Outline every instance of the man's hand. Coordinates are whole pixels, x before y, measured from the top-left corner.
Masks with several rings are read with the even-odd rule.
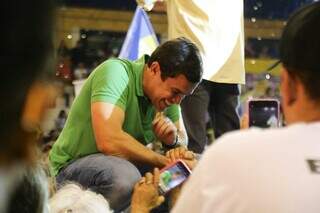
[[[163,202],[165,198],[164,197],[159,195],[158,189],[159,181],[159,171],[156,167],[154,170],[154,174],[149,173],[149,172],[137,183],[136,184],[134,188],[134,192],[132,197],[131,208],[131,212],[134,213],[146,213],[150,211],[152,209],[158,206]]]
[[[197,161],[195,157],[196,156],[193,152],[188,150],[184,147],[180,147],[169,150],[166,154],[166,157],[170,159],[173,162],[179,159],[186,163],[188,167],[192,170],[196,165]],[[180,194],[181,189],[182,185],[180,185],[172,190],[170,193],[169,206],[170,209],[173,209],[172,208],[176,202]]]
[[[183,147],[180,147],[172,149],[167,152],[166,153],[166,157],[168,158],[173,162],[179,159],[183,160],[191,170],[192,169],[196,166],[197,161],[195,157],[196,157],[196,154],[191,151],[190,151]]]
[[[158,112],[153,122],[153,129],[156,136],[160,141],[169,146],[174,144],[176,139],[178,130],[174,123],[167,117],[163,115],[163,113]]]

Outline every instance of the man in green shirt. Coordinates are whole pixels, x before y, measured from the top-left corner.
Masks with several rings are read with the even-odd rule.
[[[100,193],[108,199],[112,208],[116,211],[122,210],[129,205],[131,193],[134,185],[141,177],[136,166],[147,165],[153,167],[163,167],[170,161],[166,157],[151,150],[144,146],[158,139],[166,146],[173,147],[180,145],[186,145],[187,138],[180,112],[179,105],[184,96],[191,94],[202,79],[202,62],[197,47],[185,38],[179,38],[164,43],[157,48],[150,57],[145,56],[138,60],[133,62],[121,59],[109,59],[96,68],[88,78],[79,95],[74,101],[64,128],[49,155],[51,170],[56,177],[58,184],[67,181],[73,181]]]

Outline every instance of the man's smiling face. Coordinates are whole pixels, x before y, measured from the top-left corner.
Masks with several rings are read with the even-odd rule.
[[[152,73],[152,83],[149,84],[148,94],[147,94],[152,103],[158,111],[163,111],[167,107],[173,104],[180,104],[181,100],[186,96],[191,94],[198,84],[191,83],[187,79],[183,74],[178,75],[175,77],[169,77],[165,79],[161,79],[161,73],[160,68],[158,62],[157,65],[151,65],[149,69]]]

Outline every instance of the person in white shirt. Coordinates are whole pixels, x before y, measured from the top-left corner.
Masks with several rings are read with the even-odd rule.
[[[319,201],[320,193],[320,67],[319,59],[320,41],[320,2],[315,2],[296,11],[290,18],[283,32],[280,47],[280,59],[282,63],[281,78],[281,87],[282,105],[287,127],[266,129],[254,128],[228,133],[217,140],[204,154],[192,174],[183,187],[180,195],[171,212],[176,213],[205,213],[209,212],[222,213],[320,213]],[[149,196],[144,196],[145,203],[149,202],[149,209],[153,206],[151,201],[159,197],[158,193],[148,193]],[[173,150],[172,156],[184,158],[181,154],[175,155]],[[154,179],[158,178],[158,174],[154,173]]]
[[[320,29],[316,26],[320,26],[320,2],[316,2],[300,9],[291,16],[283,32],[280,48],[280,57],[283,67],[281,73],[281,89],[283,113],[288,126],[283,128],[263,130],[256,128],[229,133],[220,138],[216,143],[208,149],[194,170],[193,174],[184,187],[180,196],[172,212],[204,212],[227,213],[231,212],[244,213],[293,213],[297,212],[312,213],[320,212],[319,198],[320,194],[320,67],[319,59],[320,45]]]
[[[245,79],[244,58],[243,1],[239,0],[224,1],[222,0],[166,0],[168,21],[168,38],[171,39],[183,36],[187,38],[197,45],[200,50],[203,61],[203,81],[193,94],[183,100],[181,104],[182,113],[189,140],[188,148],[197,153],[202,153],[207,143],[206,125],[207,121],[207,112],[209,113],[216,138],[229,131],[239,129],[240,125],[239,116],[237,110],[239,103],[239,84],[245,84]],[[144,6],[145,9],[150,10],[156,0],[136,0],[138,4]]]

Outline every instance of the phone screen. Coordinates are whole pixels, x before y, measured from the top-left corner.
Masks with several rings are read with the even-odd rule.
[[[180,161],[177,161],[176,163],[169,167],[164,169],[160,174],[160,178],[159,185],[160,193],[163,194],[167,193],[167,192],[184,182],[190,174],[190,170],[187,168],[185,164]]]
[[[276,100],[253,100],[249,101],[249,126],[255,126],[263,128],[276,127],[280,126],[279,125],[279,102]]]

